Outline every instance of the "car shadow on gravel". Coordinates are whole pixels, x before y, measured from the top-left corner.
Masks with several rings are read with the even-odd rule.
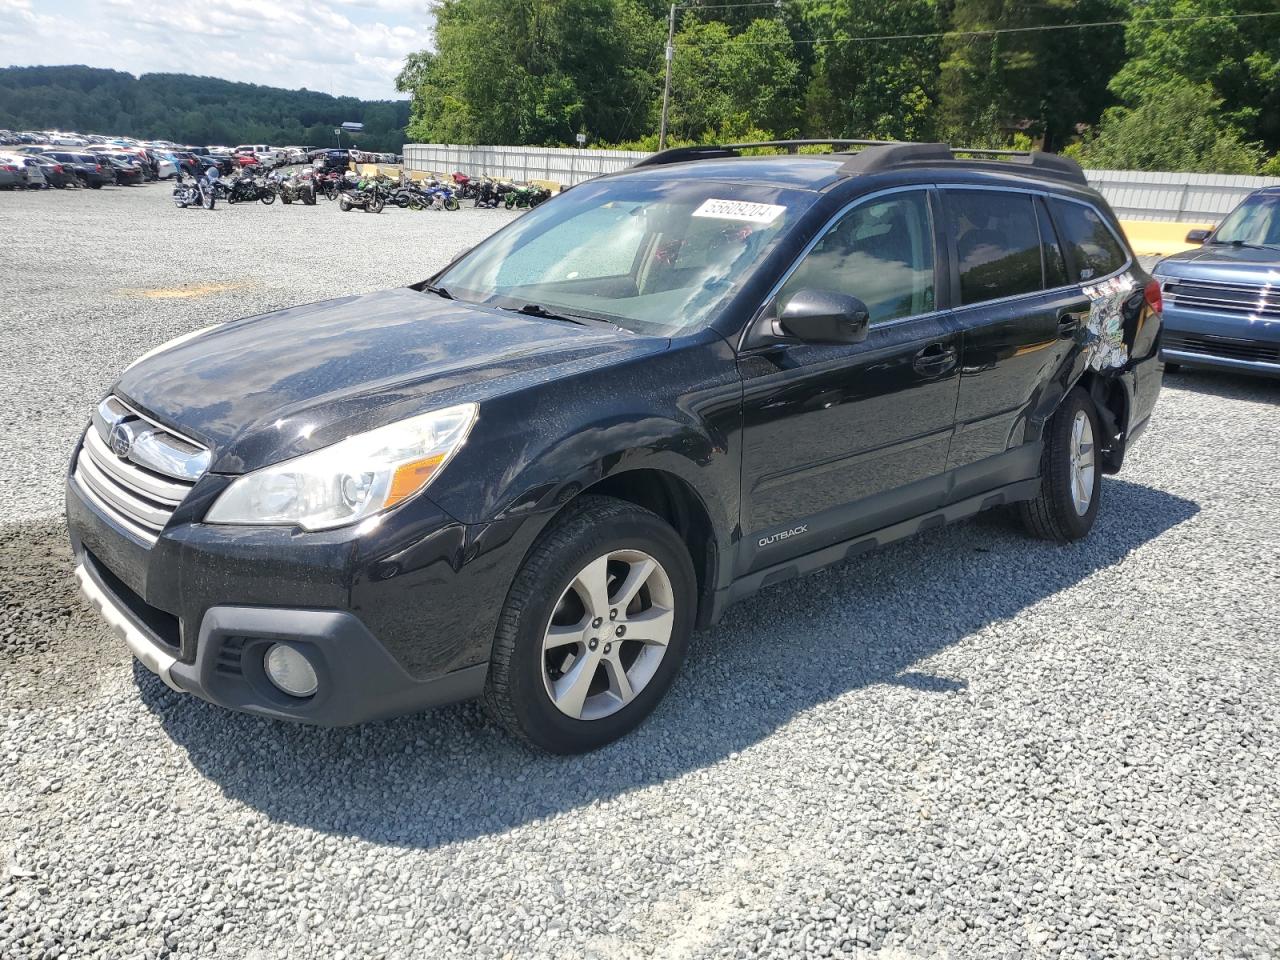
[[[235,714],[169,690],[143,668],[134,666],[143,700],[200,773],[217,783],[225,794],[281,822],[385,844],[430,847],[519,827],[710,766],[765,739],[800,713],[845,694],[877,685],[901,685],[920,697],[962,696],[969,678],[937,676],[922,661],[990,624],[1005,619],[1124,560],[1126,556],[1199,511],[1195,503],[1149,487],[1108,478],[1097,528],[1087,541],[1064,547],[1028,539],[999,513],[937,531],[777,587],[732,607],[721,624],[696,636],[682,676],[647,724],[627,738],[586,757],[546,757],[526,750],[488,722],[474,703],[345,730],[318,729]],[[1149,576],[1149,570],[1136,564],[1134,576]]]

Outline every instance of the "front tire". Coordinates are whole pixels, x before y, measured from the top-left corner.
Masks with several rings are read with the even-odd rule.
[[[696,580],[688,549],[673,529],[658,516],[635,505],[609,498],[586,496],[555,521],[531,551],[510,588],[496,634],[484,696],[487,712],[517,737],[550,753],[569,754],[594,750],[626,734],[643,722],[670,686],[686,653],[696,611]]]
[[[1076,388],[1069,393],[1046,427],[1041,464],[1041,487],[1034,500],[1019,504],[1019,516],[1026,530],[1035,537],[1065,544],[1086,537],[1094,525],[1101,497],[1101,466],[1096,439],[1100,436],[1097,418],[1092,401],[1083,390]]]

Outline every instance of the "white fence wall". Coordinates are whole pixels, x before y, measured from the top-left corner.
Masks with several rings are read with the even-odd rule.
[[[1088,182],[1102,193],[1121,219],[1212,223],[1222,218],[1248,193],[1264,186],[1280,185],[1280,178],[1186,173],[1097,170],[1087,170]],[[402,150],[409,170],[479,174],[524,181],[541,178],[569,186],[601,174],[619,171],[649,154],[639,151],[438,144],[407,144]]]
[[[1086,174],[1092,187],[1100,191],[1121,219],[1212,223],[1218,221],[1249,193],[1262,187],[1280,185],[1280,179],[1254,176],[1134,171],[1088,170]]]
[[[569,186],[602,174],[621,170],[649,154],[640,151],[434,144],[408,144],[403,147],[404,163],[409,170],[444,172],[458,171],[472,175],[479,174],[524,181],[535,179],[545,179]]]

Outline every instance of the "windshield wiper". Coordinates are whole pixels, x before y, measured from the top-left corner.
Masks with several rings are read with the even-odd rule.
[[[444,287],[428,283],[423,283],[419,289],[423,291],[435,294],[445,299],[452,300],[456,298]]]
[[[552,311],[537,303],[529,303],[519,307],[504,307],[503,309],[513,312],[542,319],[558,320],[583,325],[589,325],[586,318],[576,315]]]

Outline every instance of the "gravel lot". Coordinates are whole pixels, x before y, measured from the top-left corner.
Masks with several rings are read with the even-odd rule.
[[[122,365],[156,342],[207,323],[300,301],[416,280],[509,217],[503,212],[340,214],[334,206],[176,211],[162,186],[85,193],[0,194],[4,257],[0,542],[0,957],[411,957],[698,958],[826,956],[904,958],[1276,957],[1280,952],[1280,665],[1276,628],[1280,549],[1280,384],[1205,374],[1169,376],[1154,424],[1118,478],[1107,479],[1096,532],[1068,549],[1028,541],[999,514],[941,530],[754,597],[696,639],[686,670],[652,720],[630,739],[582,759],[534,757],[499,733],[470,705],[344,731],[304,729],[232,714],[170,691],[131,661],[75,596],[58,512],[63,464],[93,400]]]

